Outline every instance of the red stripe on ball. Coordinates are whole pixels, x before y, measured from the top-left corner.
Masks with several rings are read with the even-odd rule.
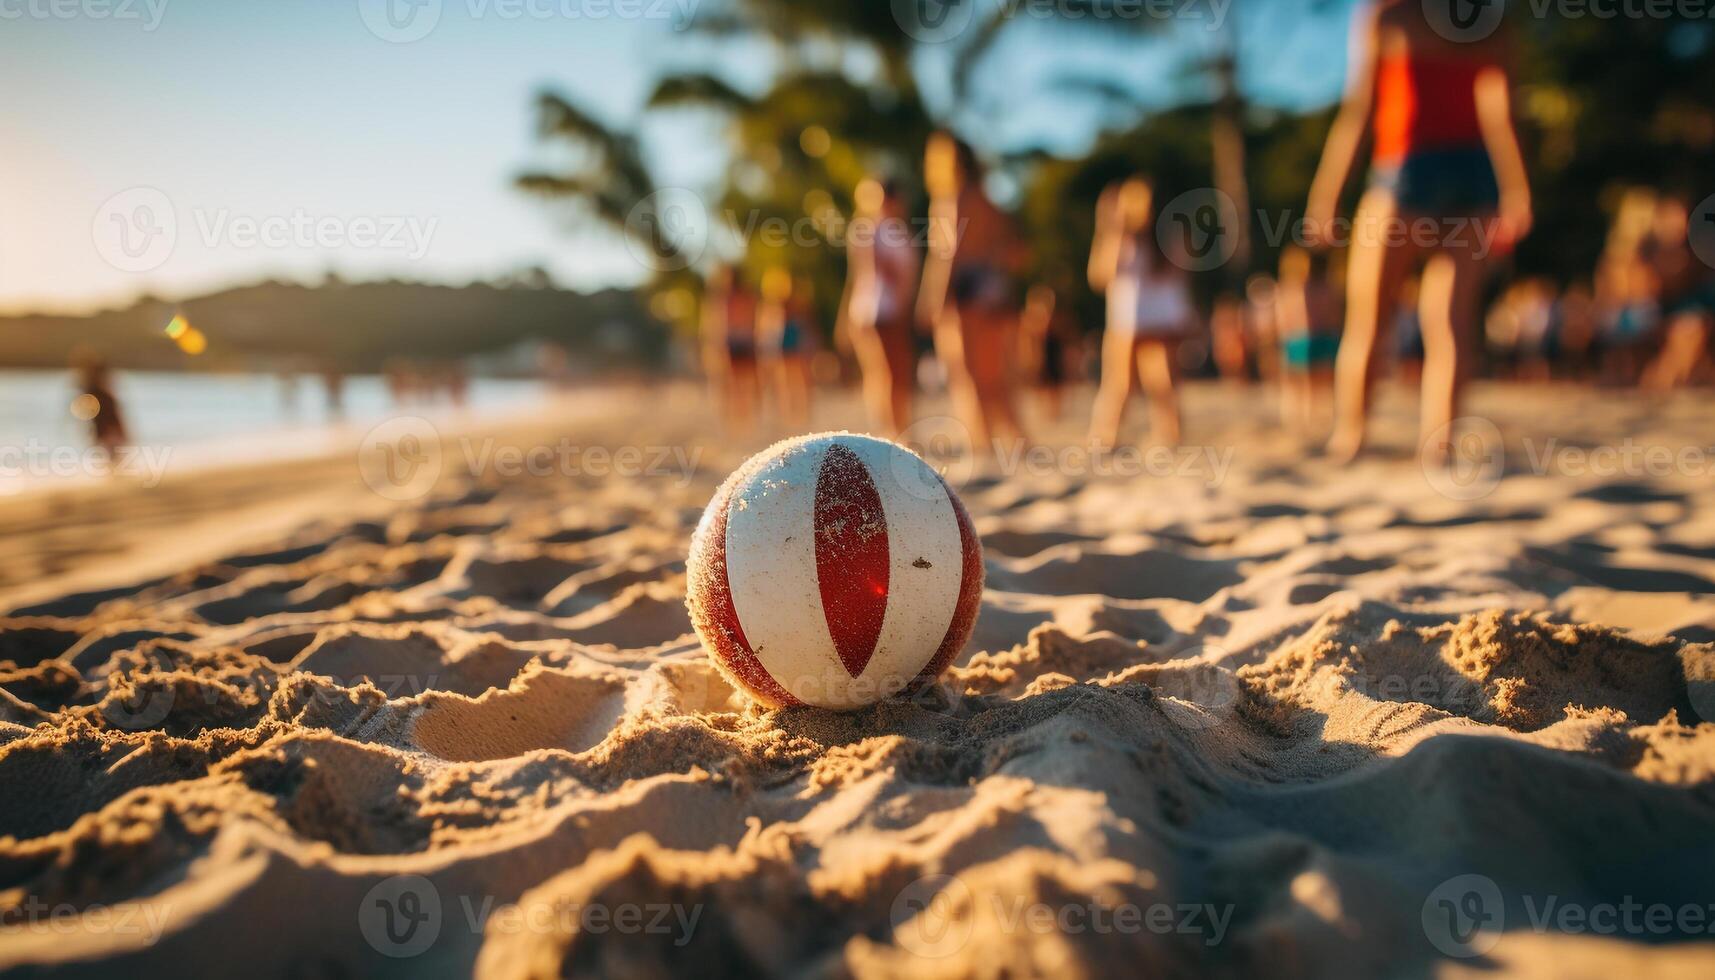
[[[882,629],[888,601],[890,551],[886,519],[878,489],[863,461],[845,445],[829,446],[818,474],[814,503],[815,553],[823,614],[839,659],[849,675],[858,678],[872,657]]]
[[[692,581],[688,587],[689,607],[692,620],[700,635],[713,646],[717,666],[755,697],[776,706],[798,705],[802,703],[773,678],[751,649],[736,611],[728,578],[726,539],[731,493],[730,485],[714,510],[704,534],[693,546],[704,551],[708,573],[705,581]]]
[[[976,619],[985,577],[980,542],[975,533],[967,511],[956,493],[941,479],[956,517],[960,533],[962,564],[960,592],[948,629],[934,656],[913,681],[911,687],[916,688],[932,682],[947,668],[969,640]]]

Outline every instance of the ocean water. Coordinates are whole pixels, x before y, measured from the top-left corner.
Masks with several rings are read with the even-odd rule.
[[[462,407],[453,407],[448,400],[394,402],[380,376],[349,376],[343,384],[343,413],[334,413],[320,377],[306,374],[289,383],[274,375],[115,372],[113,385],[133,443],[144,450],[171,450],[174,467],[284,458],[315,453],[342,445],[381,421],[402,414],[433,418],[496,416],[529,408],[547,396],[547,386],[532,380],[472,378]],[[39,484],[103,475],[89,472],[90,424],[73,416],[71,406],[79,390],[70,371],[0,371],[0,494],[15,493]]]

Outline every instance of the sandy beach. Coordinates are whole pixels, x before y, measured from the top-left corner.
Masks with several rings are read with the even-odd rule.
[[[1383,399],[1376,451],[1347,469],[1331,468],[1280,432],[1264,390],[1199,384],[1187,392],[1187,450],[1100,460],[1069,450],[1084,402],[1033,451],[979,472],[951,471],[985,546],[987,581],[974,637],[939,684],[914,697],[843,715],[807,707],[764,712],[728,686],[702,652],[685,612],[685,554],[692,529],[719,480],[766,440],[708,442],[708,414],[691,388],[613,399],[602,411],[443,434],[419,489],[381,494],[358,454],[0,502],[0,971],[9,976],[500,977],[581,975],[1002,976],[1711,976],[1715,965],[1715,396],[1482,384],[1472,394],[1478,465],[1427,475],[1409,453],[1416,404],[1401,390]],[[818,404],[816,428],[858,426],[854,404]]]

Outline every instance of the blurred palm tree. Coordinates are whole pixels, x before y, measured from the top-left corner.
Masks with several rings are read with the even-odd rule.
[[[572,169],[555,173],[529,171],[515,178],[518,188],[549,200],[566,203],[575,210],[626,235],[649,250],[662,268],[682,268],[690,263],[684,245],[657,209],[660,196],[634,136],[608,127],[555,92],[541,92],[537,97],[538,131],[542,139],[570,147],[577,162]]]
[[[919,97],[910,57],[911,45],[884,2],[834,2],[805,5],[776,0],[739,0],[734,5],[700,14],[692,27],[706,36],[771,39],[780,69],[767,91],[751,96],[716,74],[690,71],[661,78],[648,101],[649,111],[700,110],[723,121],[731,163],[722,184],[709,195],[713,248],[722,257],[737,258],[753,276],[777,264],[810,281],[828,323],[844,276],[843,232],[854,186],[867,174],[879,172],[898,177],[910,175],[932,123]],[[571,149],[575,164],[565,172],[530,172],[516,179],[520,188],[568,206],[645,246],[659,261],[650,287],[655,291],[695,288],[694,277],[681,272],[697,261],[662,210],[663,195],[650,173],[634,135],[602,124],[561,95],[545,92],[537,98],[543,140]],[[856,59],[874,64],[874,78],[855,78],[849,66]]]

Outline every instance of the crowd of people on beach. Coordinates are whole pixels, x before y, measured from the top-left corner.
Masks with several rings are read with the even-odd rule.
[[[873,175],[857,185],[846,243],[848,280],[832,332],[835,351],[851,353],[873,430],[895,437],[908,428],[921,379],[939,380],[977,452],[1026,436],[1019,396],[1034,388],[1048,417],[1059,417],[1065,385],[1096,375],[1087,438],[1097,448],[1118,444],[1134,388],[1146,394],[1151,442],[1174,446],[1182,437],[1179,378],[1186,369],[1278,384],[1282,422],[1302,436],[1326,434],[1328,458],[1345,462],[1363,451],[1375,382],[1389,372],[1421,388],[1421,456],[1436,463],[1448,460],[1465,385],[1478,372],[1525,381],[1572,380],[1665,389],[1714,380],[1715,271],[1692,248],[1693,195],[1678,190],[1628,189],[1615,210],[1605,249],[1589,276],[1566,283],[1529,275],[1499,284],[1495,271],[1531,229],[1534,204],[1514,120],[1509,36],[1505,29],[1478,43],[1449,41],[1427,19],[1422,3],[1378,3],[1358,26],[1350,83],[1308,192],[1301,237],[1280,247],[1275,274],[1258,273],[1207,305],[1196,301],[1189,225],[1159,221],[1160,201],[1149,175],[1136,174],[1111,183],[1098,199],[1086,278],[1107,308],[1099,339],[1090,343],[1073,313],[1070,276],[1041,275],[1031,284],[1032,251],[1015,218],[988,197],[978,153],[948,130],[928,138],[920,178],[927,201],[926,243],[902,176]],[[771,268],[752,283],[737,264],[724,264],[707,279],[702,318],[702,360],[728,425],[745,431],[764,405],[777,405],[784,424],[804,424],[818,332],[805,288],[783,269]],[[1364,146],[1370,147],[1368,184],[1349,220],[1336,219]],[[1406,232],[1427,220],[1441,227],[1474,222],[1482,233],[1424,237]]]

